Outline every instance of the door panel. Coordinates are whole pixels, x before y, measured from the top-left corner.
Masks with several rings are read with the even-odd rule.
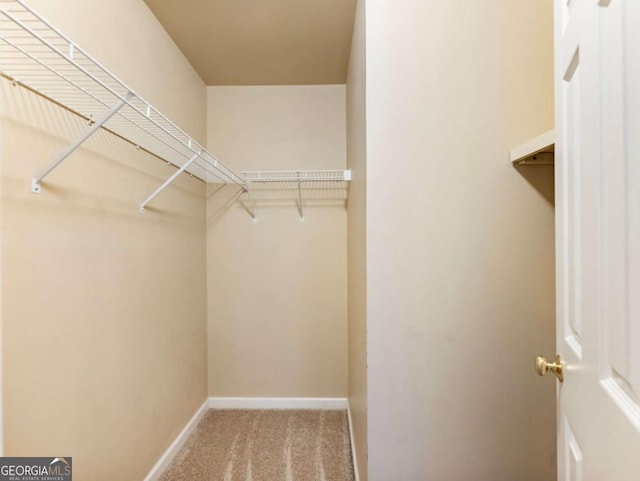
[[[559,481],[627,481],[640,478],[640,27],[640,1],[633,0],[556,0],[556,144],[557,310],[557,349],[565,359],[565,380],[558,388],[558,449]]]
[[[582,481],[583,479],[582,452],[578,443],[568,423],[568,421],[565,417],[564,422],[564,430],[566,434],[566,443],[564,447],[564,457],[569,461],[565,464],[566,470],[565,475],[565,479],[572,481]]]
[[[565,147],[565,164],[566,174],[565,195],[567,199],[564,204],[568,210],[567,217],[574,220],[565,224],[565,236],[567,265],[566,267],[567,285],[565,302],[566,310],[563,336],[578,358],[582,358],[582,321],[580,301],[581,289],[579,289],[581,261],[581,226],[579,221],[581,217],[581,182],[580,149],[581,134],[580,115],[581,96],[580,81],[581,71],[580,67],[579,50],[577,47],[563,76],[564,124],[568,127],[563,130],[563,143]]]
[[[640,253],[640,211],[639,142],[640,122],[638,118],[640,93],[639,89],[638,60],[640,39],[637,34],[638,26],[630,28],[628,18],[638,18],[638,2],[610,1],[600,13],[602,81],[602,163],[605,176],[603,203],[603,229],[608,233],[605,237],[606,247],[603,253],[603,268],[602,364],[601,369],[602,385],[610,397],[625,414],[636,428],[640,428],[640,405],[638,397],[640,385],[640,351],[635,341],[640,335]],[[626,12],[630,8],[637,12]]]

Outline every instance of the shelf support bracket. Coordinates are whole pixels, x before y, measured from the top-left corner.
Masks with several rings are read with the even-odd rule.
[[[140,213],[144,213],[146,205],[150,202],[163,190],[169,185],[195,161],[202,154],[203,150],[201,150],[193,156],[178,170],[157,189],[143,201],[140,205]]]
[[[97,121],[84,133],[74,142],[65,149],[54,161],[35,177],[32,179],[31,192],[40,194],[41,190],[41,181],[47,176],[97,131],[126,104],[136,95],[132,92],[130,92],[116,104]]]
[[[301,222],[299,223],[304,223],[304,216],[302,198],[302,192],[301,185],[302,181],[300,177],[298,179],[298,208],[300,217],[299,221]]]
[[[249,209],[252,219],[252,223],[257,223],[257,219],[255,213],[255,204],[252,197],[250,190],[250,182],[246,182],[248,183],[244,186],[244,190],[247,194],[247,195],[249,202]]]

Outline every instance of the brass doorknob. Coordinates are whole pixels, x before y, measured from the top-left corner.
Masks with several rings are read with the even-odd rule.
[[[542,356],[537,356],[535,363],[535,369],[539,376],[543,376],[550,371],[554,373],[560,382],[563,382],[563,360],[561,356],[557,355],[554,362],[548,362],[546,358]]]

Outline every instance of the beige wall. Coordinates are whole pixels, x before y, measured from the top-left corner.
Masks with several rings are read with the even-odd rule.
[[[536,353],[554,353],[554,208],[545,197],[552,189],[552,169],[544,166],[517,171],[508,162],[509,149],[553,127],[552,37],[552,3],[525,0],[444,2],[368,0],[366,9],[367,167],[367,284],[369,480],[461,480],[494,481],[555,479],[554,383],[536,377],[531,366]]]
[[[298,221],[295,184],[271,185],[255,189],[257,224],[251,223],[244,196],[237,202],[232,201],[239,192],[235,186],[211,186],[209,190],[207,239],[208,265],[207,285],[209,309],[209,392],[211,396],[342,397],[347,395],[347,363],[346,234],[345,187],[331,184],[305,189],[305,224]],[[254,169],[344,169],[346,164],[345,86],[289,86],[285,87],[208,87],[208,147],[225,163],[238,171]]]
[[[366,92],[365,77],[366,73],[365,56],[365,1],[360,0],[357,6],[346,89],[347,93],[347,163],[352,172],[348,204],[348,324],[349,342],[348,346],[349,398],[357,465],[361,480],[367,480],[367,388],[366,295],[367,291],[366,274],[367,270],[366,241]]]
[[[2,145],[2,292],[5,455],[14,456],[50,456],[61,453],[74,458],[74,480],[140,481],[206,398],[205,184],[189,177],[183,178],[160,195],[145,216],[138,213],[139,202],[176,170],[105,132],[99,132],[46,179],[40,196],[30,193],[30,179],[87,126],[83,121],[5,80],[0,81]],[[197,126],[205,125],[204,109],[191,106],[205,103],[204,88],[140,1],[102,2],[66,1],[64,10],[52,2],[30,2],[126,80],[132,82],[141,95],[159,100],[160,106]],[[180,104],[178,92],[188,92],[189,99]]]

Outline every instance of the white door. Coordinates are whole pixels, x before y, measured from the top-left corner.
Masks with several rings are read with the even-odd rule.
[[[640,481],[640,0],[555,0],[556,114],[557,341],[557,351],[564,359],[564,382],[558,382],[558,480],[563,481]]]

